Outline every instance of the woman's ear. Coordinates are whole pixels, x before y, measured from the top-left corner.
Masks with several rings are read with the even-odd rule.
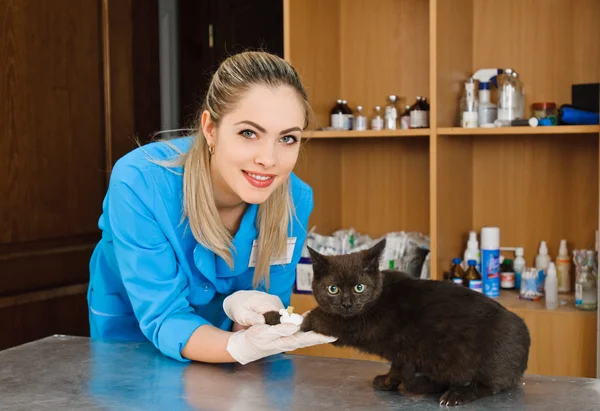
[[[212,119],[208,110],[203,110],[201,117],[201,123],[202,131],[209,145],[215,145],[214,131],[215,133],[215,125]]]

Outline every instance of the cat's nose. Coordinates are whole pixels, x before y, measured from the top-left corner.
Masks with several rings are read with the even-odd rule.
[[[343,301],[342,304],[343,307],[346,308],[350,308],[352,305],[353,304],[349,301]]]

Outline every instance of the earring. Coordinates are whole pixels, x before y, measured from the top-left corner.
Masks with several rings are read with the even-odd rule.
[[[214,155],[215,151],[215,149],[214,145],[210,144],[208,150],[210,155]]]

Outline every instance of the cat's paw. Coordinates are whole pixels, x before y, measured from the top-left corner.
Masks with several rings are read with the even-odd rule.
[[[453,387],[449,389],[441,396],[440,401],[440,405],[449,406],[456,406],[470,402],[471,402],[479,398],[475,389],[471,385],[466,387]]]
[[[399,380],[390,376],[390,374],[383,375],[379,375],[374,378],[373,383],[373,388],[380,391],[392,391],[397,390],[400,384]]]
[[[276,325],[280,324],[281,314],[277,311],[270,311],[263,314],[265,318],[265,323],[268,325]]]

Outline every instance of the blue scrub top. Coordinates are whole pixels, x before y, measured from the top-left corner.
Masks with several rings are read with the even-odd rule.
[[[148,160],[172,160],[179,154],[165,143],[154,142],[132,151],[117,161],[112,172],[99,223],[103,235],[92,255],[90,263],[90,279],[87,297],[91,337],[99,339],[150,341],[164,354],[180,361],[188,361],[179,354],[195,329],[204,324],[210,324],[224,330],[231,330],[232,323],[223,310],[222,303],[224,298],[236,291],[251,289],[254,268],[249,266],[252,245],[258,234],[256,223],[258,205],[249,204],[243,216],[239,229],[234,237],[234,270],[230,269],[223,259],[196,241],[182,216],[183,186],[182,167],[167,169]],[[297,218],[293,218],[288,227],[288,236],[296,238],[291,263],[271,266],[269,293],[279,296],[285,306],[289,305],[296,269],[306,237],[309,216],[313,208],[312,189],[292,173],[289,179]],[[184,153],[188,150],[194,138],[186,137],[169,141]],[[265,291],[263,283],[258,289]]]

